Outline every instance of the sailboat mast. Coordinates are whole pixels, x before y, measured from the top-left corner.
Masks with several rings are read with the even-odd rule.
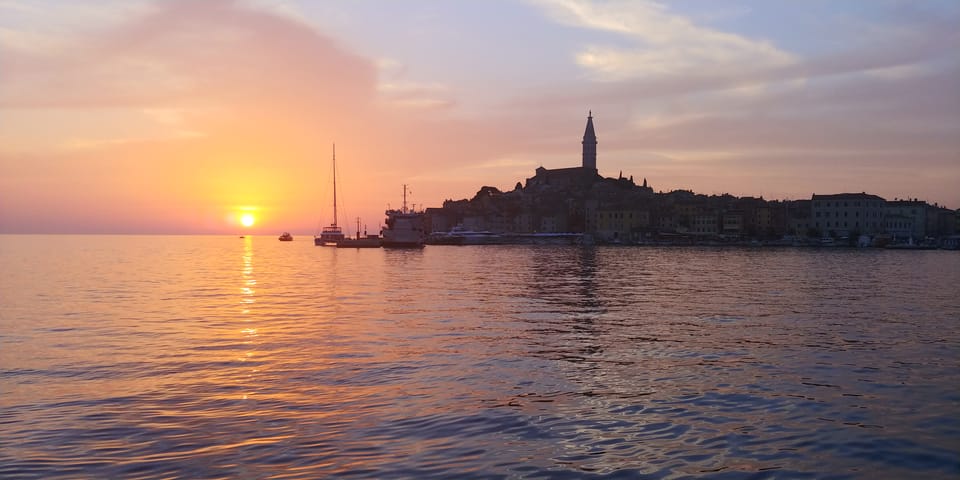
[[[337,227],[337,206],[336,183],[336,167],[335,146],[335,142],[333,145],[333,196],[334,203],[333,201],[334,218],[333,221],[332,226]]]

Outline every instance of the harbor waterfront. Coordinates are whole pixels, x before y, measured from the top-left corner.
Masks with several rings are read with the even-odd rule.
[[[321,249],[306,241],[278,242],[276,236],[0,236],[0,478],[816,478],[957,478],[960,464],[960,253],[942,250],[566,246],[562,245],[432,246],[421,249]]]

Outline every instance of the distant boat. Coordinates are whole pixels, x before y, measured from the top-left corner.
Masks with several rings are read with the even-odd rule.
[[[365,233],[362,237],[360,234],[360,221],[358,216],[357,222],[356,238],[345,237],[336,244],[337,248],[381,248],[381,239],[377,234],[371,235]]]
[[[426,237],[424,225],[425,217],[423,212],[417,212],[407,208],[407,185],[403,185],[403,203],[401,209],[389,209],[384,213],[387,215],[386,226],[382,231],[382,246],[386,248],[424,248]]]
[[[292,235],[291,234],[287,232],[283,232],[279,237],[280,242],[281,241],[292,241],[293,239]]]
[[[335,143],[333,146],[333,201],[333,221],[331,225],[322,228],[320,235],[314,237],[314,242],[316,246],[335,246],[345,238],[341,228],[337,224],[337,207],[336,184],[336,168]]]

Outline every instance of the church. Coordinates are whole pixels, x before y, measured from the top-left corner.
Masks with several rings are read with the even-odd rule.
[[[589,111],[582,143],[582,166],[556,169],[547,169],[541,166],[535,170],[535,176],[527,179],[525,187],[537,187],[541,186],[562,187],[578,185],[587,186],[601,179],[596,166],[597,150],[597,140],[593,122],[592,111]]]
[[[445,201],[442,208],[429,210],[432,231],[449,231],[454,225],[461,225],[471,230],[480,231],[523,233],[598,233],[605,237],[618,238],[650,223],[646,205],[654,194],[644,178],[643,186],[637,186],[631,177],[603,178],[597,170],[597,138],[591,110],[588,115],[582,141],[581,166],[549,170],[541,165],[523,186],[519,181],[513,190],[503,192],[494,187],[483,186],[471,200]]]

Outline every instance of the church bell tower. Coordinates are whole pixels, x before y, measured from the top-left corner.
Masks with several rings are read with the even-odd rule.
[[[596,161],[596,154],[597,142],[592,119],[592,109],[588,114],[588,118],[582,142],[582,168],[593,172],[597,172]]]

